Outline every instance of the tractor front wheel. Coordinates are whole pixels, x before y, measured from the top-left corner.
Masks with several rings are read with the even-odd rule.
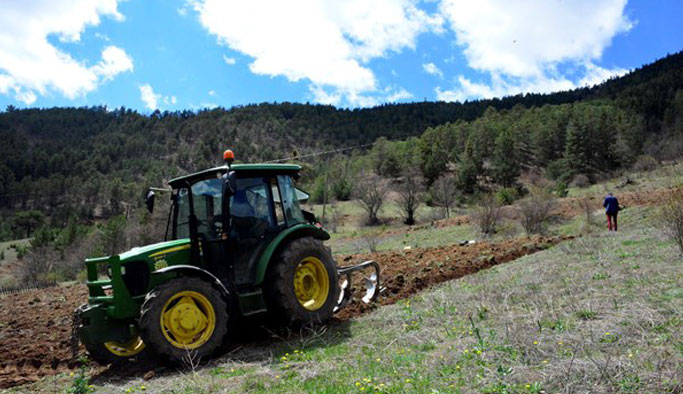
[[[185,277],[172,280],[159,286],[148,294],[142,308],[139,325],[144,342],[149,346],[152,351],[171,362],[178,362],[186,358],[194,360],[211,355],[221,344],[227,331],[228,316],[226,303],[217,289],[209,283],[198,278]]]
[[[145,351],[145,345],[140,336],[136,336],[129,341],[123,343],[112,341],[101,343],[84,343],[90,357],[99,364],[104,365],[112,364],[116,365],[124,363],[134,358],[137,358],[143,355]]]
[[[336,266],[329,249],[320,241],[311,237],[303,237],[290,242],[279,253],[269,269],[264,291],[269,308],[284,324],[307,324],[323,322],[331,317],[339,296],[339,290]]]

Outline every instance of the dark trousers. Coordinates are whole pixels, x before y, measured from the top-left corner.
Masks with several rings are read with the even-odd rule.
[[[617,213],[606,213],[607,218],[608,230],[609,231],[617,231]]]

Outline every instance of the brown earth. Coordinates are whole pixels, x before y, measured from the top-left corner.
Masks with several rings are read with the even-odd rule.
[[[74,285],[67,287],[56,287],[0,297],[0,389],[35,381],[42,377],[72,370],[77,364],[71,357],[69,344],[71,332],[72,311],[87,299],[87,291],[84,285]],[[360,315],[380,305],[390,304],[437,283],[456,278],[544,249],[563,240],[558,237],[532,237],[492,243],[484,242],[466,246],[455,246],[347,256],[340,265],[366,260],[377,260],[382,268],[382,285],[384,289],[376,305],[368,306],[356,300],[336,316],[340,320],[346,320]],[[98,372],[103,373],[106,368],[98,367]]]
[[[71,323],[73,310],[87,299],[87,290],[84,285],[64,287],[55,287],[4,296],[0,296],[0,389],[35,381],[41,377],[67,371],[73,368],[75,363],[71,359],[69,340],[71,336]]]

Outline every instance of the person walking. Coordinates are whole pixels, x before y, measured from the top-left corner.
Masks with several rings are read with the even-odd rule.
[[[620,209],[618,198],[614,197],[612,193],[608,193],[603,202],[603,206],[606,210],[607,221],[608,227],[608,231],[617,231],[618,227],[617,222],[617,216]]]

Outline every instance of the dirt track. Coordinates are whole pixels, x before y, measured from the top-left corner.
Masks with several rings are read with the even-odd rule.
[[[84,285],[59,287],[0,297],[0,377],[0,389],[35,381],[40,377],[68,371],[76,366],[71,358],[69,344],[71,329],[71,315],[74,309],[87,299],[87,291]],[[482,269],[513,260],[521,256],[544,249],[562,240],[561,238],[532,237],[493,243],[483,242],[468,246],[449,246],[445,247],[349,256],[344,259],[348,262],[372,259],[379,261],[382,267],[382,286],[386,287],[379,301],[380,305],[390,304],[409,296],[431,285],[470,274]],[[355,317],[373,308],[355,301],[337,316],[341,321]]]

